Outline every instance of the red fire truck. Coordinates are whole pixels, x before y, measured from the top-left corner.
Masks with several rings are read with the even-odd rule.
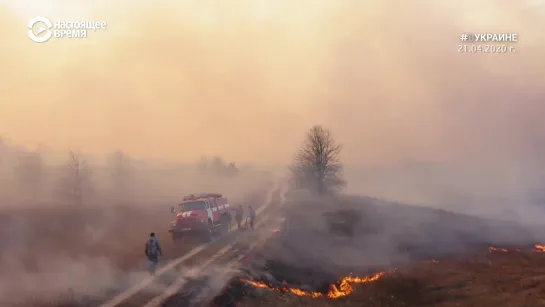
[[[176,214],[176,219],[172,222],[169,231],[172,235],[173,241],[189,235],[198,235],[206,239],[210,239],[215,234],[224,234],[229,232],[232,219],[230,213],[231,209],[226,198],[222,194],[214,193],[201,193],[199,194],[192,194],[185,196],[182,202],[176,206],[179,208],[173,210]]]

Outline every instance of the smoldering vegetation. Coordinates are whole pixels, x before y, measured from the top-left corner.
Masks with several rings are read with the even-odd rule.
[[[463,165],[447,162],[419,162],[413,161],[393,166],[358,168],[350,168],[346,170],[346,176],[348,180],[348,188],[346,192],[351,194],[368,195],[385,200],[412,204],[489,218],[514,221],[524,224],[541,224],[544,219],[545,207],[545,193],[542,187],[545,180],[542,161],[528,159],[524,161],[528,166],[513,170],[509,163],[500,163],[489,165],[468,163]],[[516,160],[521,163],[524,159]]]
[[[387,271],[405,266],[416,261],[440,260],[467,256],[473,254],[486,253],[490,246],[530,249],[533,244],[542,242],[544,228],[525,225],[514,222],[483,218],[436,209],[397,203],[366,197],[354,197],[340,196],[325,198],[316,198],[308,195],[292,193],[282,213],[286,219],[278,236],[273,240],[257,255],[251,266],[245,269],[246,278],[262,281],[271,286],[280,286],[285,284],[309,291],[327,292],[330,285],[335,283],[340,277],[349,275],[364,276],[380,271]],[[245,288],[235,279],[216,300],[236,301],[251,293],[243,294]]]
[[[539,241],[544,232],[542,228],[536,228],[517,223],[480,218],[441,210],[396,203],[364,197],[340,197],[327,200],[300,200],[287,207],[286,220],[277,252],[278,260],[300,267],[320,268],[325,271],[332,270],[340,270],[345,272],[364,271],[371,269],[391,267],[411,261],[452,256],[472,252],[480,248],[491,246],[511,246],[530,245]]]
[[[535,205],[542,201],[544,142],[543,123],[543,55],[542,10],[520,2],[474,1],[402,3],[398,1],[336,2],[252,1],[260,5],[207,2],[184,3],[166,10],[164,5],[140,3],[127,15],[126,4],[104,1],[75,5],[91,12],[90,16],[62,14],[51,1],[49,18],[105,18],[112,27],[93,38],[93,47],[49,44],[47,50],[30,44],[21,29],[27,20],[17,14],[22,1],[14,0],[1,10],[4,36],[11,38],[0,58],[9,78],[2,79],[0,128],[11,136],[31,144],[42,141],[62,149],[73,145],[102,152],[121,145],[128,151],[183,160],[194,159],[194,149],[206,153],[220,147],[229,155],[273,163],[286,163],[306,128],[318,122],[330,127],[344,147],[343,155],[349,192],[502,218],[538,222],[544,218]],[[33,247],[41,245],[36,238],[43,233],[73,242],[59,247],[78,246],[89,237],[100,243],[112,240],[109,248],[122,250],[146,235],[142,221],[151,225],[155,214],[185,191],[194,192],[205,187],[238,197],[256,184],[248,170],[230,178],[230,167],[215,174],[202,174],[196,166],[134,161],[129,168],[107,166],[123,157],[103,159],[74,153],[48,157],[46,148],[32,153],[9,146],[9,157],[0,156],[0,206],[29,209],[27,213],[11,214],[1,244],[22,252],[10,257],[24,263],[24,269],[35,266]],[[276,254],[286,266],[310,266],[320,270],[343,264],[365,267],[409,260],[405,240],[431,248],[460,249],[477,234],[502,237],[499,228],[518,239],[526,238],[520,230],[510,232],[512,225],[495,227],[437,211],[409,210],[401,207],[360,205],[362,236],[356,228],[352,239],[325,232],[325,213],[341,209],[342,198],[328,202],[310,201],[287,215],[293,228],[284,252]],[[462,55],[455,50],[459,34],[466,31],[487,32],[519,32],[521,39],[513,55]],[[61,225],[74,224],[69,228],[58,229],[54,213],[47,222],[29,216],[52,213],[45,204],[67,208]],[[43,6],[25,6],[28,13],[45,14]],[[53,262],[64,259],[43,244]],[[108,249],[93,244],[91,249],[112,256]],[[130,204],[113,212],[112,204]],[[157,217],[157,228],[163,225],[164,216]],[[137,239],[130,239],[134,231],[141,231]],[[55,267],[47,260],[42,267]],[[44,51],[52,61],[43,61]]]
[[[154,231],[163,239],[166,251],[166,260],[180,255],[184,249],[169,245],[166,235],[168,224],[173,218],[169,207],[178,203],[186,194],[210,191],[222,193],[233,203],[263,201],[263,196],[272,184],[272,174],[227,162],[220,157],[207,159],[192,164],[182,165],[136,160],[120,152],[104,157],[93,157],[73,152],[61,154],[43,150],[31,151],[4,141],[0,146],[0,257],[0,304],[5,307],[25,299],[34,302],[58,302],[64,300],[75,302],[101,296],[108,292],[122,289],[146,276],[143,245],[150,231]]]

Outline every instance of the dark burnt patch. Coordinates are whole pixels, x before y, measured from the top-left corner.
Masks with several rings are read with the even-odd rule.
[[[329,285],[338,279],[336,275],[316,269],[306,267],[304,268],[298,268],[288,264],[277,261],[266,261],[265,270],[267,273],[267,277],[260,277],[261,280],[275,283],[278,285],[285,283],[295,287],[306,288],[309,290],[326,293],[329,289]]]
[[[210,304],[210,307],[235,307],[238,305],[236,303],[246,298],[255,299],[257,298],[256,292],[254,288],[241,281],[239,277],[232,279],[219,295],[214,298]]]

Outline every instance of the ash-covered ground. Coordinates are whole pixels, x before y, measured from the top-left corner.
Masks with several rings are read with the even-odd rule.
[[[379,268],[390,267],[409,262],[434,258],[448,257],[473,251],[477,248],[496,246],[530,245],[540,241],[543,233],[540,228],[530,228],[518,223],[481,218],[428,208],[384,202],[369,198],[341,198],[322,200],[304,200],[292,201],[284,206],[285,222],[282,227],[279,238],[266,253],[269,259],[303,268],[321,268],[321,271],[346,272],[373,270]]]
[[[301,199],[289,201],[284,208],[285,221],[278,234],[261,250],[255,254],[253,260],[215,299],[212,306],[328,306],[408,306],[461,304],[460,306],[493,305],[497,297],[488,300],[478,295],[499,295],[502,289],[515,292],[514,297],[522,298],[531,305],[508,305],[513,306],[535,306],[541,300],[527,287],[536,288],[544,271],[540,267],[545,261],[545,255],[535,245],[543,242],[541,229],[515,223],[475,217],[440,210],[390,203],[369,198],[341,198],[327,200]],[[346,276],[358,276],[369,279],[349,284],[348,290],[342,282]],[[337,294],[331,294],[333,285]],[[507,298],[508,303],[513,304],[514,300]]]
[[[535,250],[525,249],[504,251],[483,250],[442,260],[423,261],[407,264],[390,273],[383,275],[374,281],[351,284],[352,293],[337,299],[323,298],[314,298],[307,295],[301,296],[287,290],[274,290],[267,287],[260,287],[244,282],[235,282],[226,290],[216,306],[221,306],[227,299],[236,300],[236,306],[241,307],[266,306],[312,306],[316,307],[387,306],[393,307],[410,306],[439,306],[443,307],[458,306],[507,306],[511,307],[528,306],[543,306],[545,299],[545,269],[545,253]]]

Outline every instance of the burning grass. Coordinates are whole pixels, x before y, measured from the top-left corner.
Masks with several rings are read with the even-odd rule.
[[[521,252],[521,249],[519,248],[513,248],[509,249],[507,248],[489,247],[488,249],[490,253],[497,252],[507,253],[510,252]],[[532,251],[535,252],[545,252],[545,245],[536,244],[532,246]]]
[[[255,287],[260,288],[269,289],[281,293],[290,293],[295,295],[316,298],[322,298],[326,297],[332,299],[340,298],[348,295],[353,292],[353,288],[351,284],[358,283],[356,284],[372,282],[377,280],[383,276],[387,272],[380,272],[373,275],[361,277],[351,276],[343,277],[338,284],[331,284],[329,290],[326,294],[315,291],[309,291],[287,286],[289,285],[277,286],[270,286],[263,282],[253,281],[241,278],[240,280]]]
[[[545,245],[534,245],[534,251],[539,252],[545,252]]]
[[[545,280],[545,269],[541,269],[545,264],[545,245],[534,245],[529,248],[514,248],[488,247],[488,254],[504,254],[501,258],[491,258],[485,254],[477,254],[464,259],[445,259],[441,261],[434,259],[413,264],[401,270],[386,271],[363,277],[351,276],[342,277],[339,282],[329,285],[329,291],[321,292],[292,287],[285,283],[276,286],[266,282],[241,278],[237,281],[255,289],[269,290],[257,295],[248,295],[238,306],[247,307],[256,306],[258,301],[260,306],[272,306],[280,304],[286,306],[359,306],[363,305],[374,306],[447,306],[454,301],[459,305],[470,304],[484,306],[493,306],[501,302],[490,303],[499,299],[505,301],[503,306],[517,306],[515,299],[507,299],[504,292],[511,293],[516,297],[527,302],[545,302],[545,285],[538,296],[533,288],[537,288],[536,280]],[[483,298],[484,293],[498,292],[495,298],[488,301]],[[479,301],[473,304],[473,299]]]

